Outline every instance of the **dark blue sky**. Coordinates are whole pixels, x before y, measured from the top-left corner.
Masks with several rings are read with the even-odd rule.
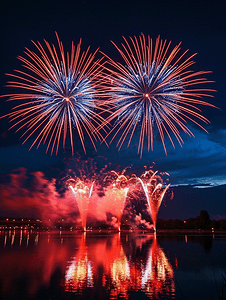
[[[182,40],[182,50],[190,50],[190,54],[197,52],[195,70],[210,70],[214,72],[207,77],[217,83],[210,85],[217,90],[216,97],[208,100],[221,109],[203,108],[203,113],[212,123],[205,128],[209,131],[208,135],[190,123],[190,128],[195,134],[195,139],[182,134],[185,145],[181,148],[177,143],[175,149],[168,145],[168,155],[166,156],[160,142],[155,141],[153,153],[145,151],[141,160],[137,152],[136,140],[129,148],[123,147],[119,153],[113,144],[108,148],[99,144],[97,154],[90,148],[88,155],[83,158],[102,156],[106,157],[108,162],[112,162],[123,166],[132,166],[138,173],[143,170],[143,166],[155,162],[156,169],[169,172],[171,185],[178,185],[213,186],[226,184],[226,106],[225,95],[226,73],[226,23],[225,19],[226,11],[226,4],[224,0],[214,1],[152,1],[148,0],[140,1],[31,1],[8,1],[1,5],[0,18],[1,35],[0,62],[0,93],[5,94],[8,90],[4,87],[8,79],[5,73],[22,68],[17,56],[22,55],[25,47],[32,48],[31,40],[42,42],[44,38],[51,43],[56,44],[55,30],[57,31],[67,50],[69,50],[72,39],[76,44],[82,37],[84,49],[91,44],[91,52],[99,48],[114,58],[118,58],[118,53],[109,40],[113,40],[118,46],[122,41],[122,35],[126,37],[142,34],[149,35],[155,39],[159,35],[164,39],[171,40],[174,46]],[[18,135],[12,131],[8,132],[9,123],[3,118],[0,122],[0,175],[9,174],[14,168],[25,167],[31,172],[42,171],[49,176],[55,176],[65,168],[65,162],[70,155],[61,150],[58,156],[51,156],[45,153],[45,148],[34,149],[28,151],[29,143],[22,145]],[[7,113],[12,106],[2,98],[0,104],[2,114]],[[212,213],[226,215],[226,204],[217,212]],[[199,207],[193,199],[191,204],[194,208],[194,215]],[[176,216],[172,212],[176,207],[169,209],[166,217]],[[77,151],[83,155],[79,144]],[[209,209],[208,205],[203,209]],[[178,209],[178,218],[180,214]]]

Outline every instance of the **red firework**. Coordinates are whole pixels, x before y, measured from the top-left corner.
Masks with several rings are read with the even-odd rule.
[[[193,137],[193,134],[187,126],[187,121],[191,121],[206,131],[206,130],[199,122],[209,123],[209,120],[202,115],[200,105],[215,107],[215,106],[201,99],[204,97],[212,97],[210,92],[215,91],[201,86],[211,82],[202,76],[210,71],[193,71],[189,68],[194,64],[193,58],[196,54],[187,57],[188,50],[184,52],[180,52],[180,43],[171,50],[169,49],[171,42],[157,38],[155,44],[149,35],[147,38],[142,34],[141,36],[128,39],[123,37],[125,43],[120,48],[112,41],[125,63],[117,62],[105,55],[108,59],[108,67],[105,68],[106,72],[106,78],[105,87],[107,99],[106,104],[110,107],[111,113],[106,121],[110,122],[114,120],[114,125],[112,130],[107,134],[112,136],[111,142],[121,132],[117,145],[120,150],[127,137],[129,146],[136,130],[140,132],[139,137],[138,152],[142,158],[143,147],[146,138],[148,149],[153,149],[154,134],[158,132],[166,154],[165,137],[167,135],[174,148],[173,135],[182,146],[183,141],[179,131],[182,130],[189,135]]]
[[[55,148],[57,155],[60,143],[65,147],[66,139],[68,135],[69,137],[72,153],[74,155],[74,143],[73,139],[74,131],[78,133],[84,152],[86,152],[85,143],[85,134],[89,137],[95,149],[95,141],[98,139],[102,141],[104,139],[97,129],[101,127],[104,119],[96,111],[100,97],[100,90],[102,62],[102,58],[95,59],[98,48],[93,54],[89,52],[89,48],[85,51],[81,52],[81,39],[76,48],[73,42],[70,53],[64,51],[63,45],[56,32],[59,49],[45,41],[44,47],[40,42],[36,43],[32,41],[38,51],[38,54],[26,48],[25,53],[25,57],[19,56],[18,58],[23,64],[26,71],[15,70],[15,74],[6,74],[14,78],[14,81],[9,81],[7,87],[17,88],[21,91],[7,95],[3,95],[9,97],[8,101],[21,101],[23,102],[14,107],[11,113],[7,114],[13,124],[10,129],[16,127],[16,131],[24,130],[22,135],[24,144],[29,138],[35,136],[30,149],[37,143],[37,149],[42,142],[47,144],[46,152],[51,148],[51,155]]]

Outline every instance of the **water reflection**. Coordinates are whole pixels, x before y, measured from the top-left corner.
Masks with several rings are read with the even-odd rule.
[[[18,298],[18,290],[23,298],[36,297],[44,290],[48,292],[47,298],[53,297],[53,291],[48,290],[55,279],[54,293],[58,293],[58,297],[64,298],[64,293],[70,293],[75,298],[84,299],[92,295],[92,299],[117,299],[119,296],[129,300],[132,292],[143,292],[149,299],[175,298],[175,291],[174,274],[172,266],[158,243],[155,235],[146,235],[142,236],[118,233],[105,235],[84,234],[75,236],[69,233],[64,234],[56,233],[29,232],[21,230],[17,232],[1,232],[0,239],[1,244],[0,277],[0,294]],[[56,287],[56,276],[59,283]]]
[[[174,273],[171,265],[165,255],[163,251],[158,244],[156,238],[154,238],[150,252],[146,268],[144,273],[142,277],[142,286],[145,291],[150,297],[150,298],[154,298],[159,299],[162,294],[167,295],[175,295]]]
[[[89,287],[99,286],[100,293],[100,282],[102,283],[101,290],[108,291],[111,299],[115,299],[119,296],[128,299],[130,291],[142,291],[151,299],[158,299],[163,295],[168,295],[172,299],[175,294],[174,276],[173,269],[159,245],[155,236],[148,236],[141,238],[130,236],[130,246],[135,244],[135,249],[126,256],[123,246],[122,240],[118,234],[100,239],[85,238],[85,235],[81,238],[78,253],[68,264],[65,277],[65,288],[76,293],[81,293],[82,289]],[[135,257],[131,256],[132,252],[141,253]],[[143,253],[143,246],[149,249]],[[128,236],[126,238],[128,242]]]
[[[4,239],[4,246],[1,250],[0,255],[1,255],[0,266],[0,295],[4,295],[18,300],[18,294],[25,299],[37,294],[41,286],[49,286],[52,275],[59,266],[63,270],[66,266],[66,262],[68,258],[69,250],[67,247],[61,247],[61,244],[54,239],[50,240],[50,243],[47,242],[47,237],[44,233],[40,242],[39,241],[39,233],[21,231],[19,232],[5,232]]]
[[[87,247],[85,241],[85,235],[83,235],[80,240],[78,251],[76,255],[72,257],[72,258],[68,263],[65,276],[65,290],[77,292],[79,294],[81,294],[83,290],[87,287],[93,287],[93,276],[92,265],[90,261],[88,259],[87,251]]]

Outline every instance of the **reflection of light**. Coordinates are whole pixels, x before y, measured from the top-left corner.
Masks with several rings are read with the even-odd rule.
[[[5,234],[4,244],[4,248],[5,248],[7,240],[7,234]]]
[[[129,264],[126,257],[120,241],[120,235],[115,235],[112,240],[112,249],[105,248],[105,253],[103,253],[104,260],[103,264],[105,269],[105,273],[103,277],[103,285],[110,293],[111,299],[116,299],[120,295],[127,299],[127,293],[129,289],[130,283],[130,271]]]
[[[5,230],[5,245],[6,247],[11,245],[12,248],[1,252],[0,266],[1,290],[0,295],[5,299],[11,299],[12,291],[13,286],[13,299],[25,299],[19,295],[22,288],[26,299],[36,299],[36,297],[43,288],[43,286],[47,287],[50,286],[52,276],[56,270],[63,270],[65,266],[65,262],[70,253],[71,249],[70,247],[62,247],[55,238],[51,239],[50,244],[47,244],[47,237],[45,233],[39,234],[38,247],[33,247],[28,251],[26,251],[26,239],[29,240],[30,245],[37,241],[37,237],[34,233],[26,235],[26,231],[21,230],[13,232],[10,239],[9,232]],[[15,282],[18,289],[15,288]],[[7,269],[7,275],[5,272]],[[21,287],[21,282],[23,286]]]
[[[185,235],[185,241],[187,244],[187,235]]]
[[[20,237],[19,246],[21,246],[22,240],[23,232],[24,231],[20,230]]]
[[[128,300],[129,296],[128,292],[141,290],[151,299],[157,299],[165,295],[175,295],[174,273],[171,265],[165,255],[163,251],[157,243],[156,236],[146,237],[141,240],[138,248],[136,243],[131,244],[136,248],[131,250],[133,251],[140,247],[140,252],[144,252],[142,250],[149,240],[153,239],[150,250],[147,253],[147,260],[142,255],[142,259],[128,260],[124,252],[119,234],[101,239],[91,239],[87,246],[85,242],[87,238],[84,234],[81,239],[77,254],[73,258],[70,262],[65,274],[65,289],[80,294],[88,287],[95,288],[95,284],[101,284],[104,289],[108,291],[111,299],[117,299],[118,295]],[[97,275],[98,282],[94,279]],[[128,240],[128,236],[124,238]],[[100,277],[100,270],[102,270]]]
[[[147,284],[148,281],[151,274],[152,268],[152,258],[151,260],[152,254],[152,248],[150,251],[149,257],[145,270],[142,270],[142,276],[141,285],[142,289],[144,289],[146,284]]]
[[[82,289],[85,285],[85,287],[93,287],[94,283],[93,282],[93,270],[91,262],[88,260],[87,251],[87,247],[85,243],[85,239],[86,235],[84,234],[81,239],[77,255],[74,257],[67,269],[65,277],[65,286],[66,290],[78,290]]]
[[[69,281],[74,288],[78,288],[81,282],[85,281],[87,273],[87,268],[88,264],[87,263],[87,259],[81,260],[83,259],[81,259],[77,261],[76,258],[72,261],[72,263],[68,269],[68,270],[65,277],[67,284]],[[73,278],[73,283],[72,281]]]
[[[117,257],[113,262],[111,266],[111,276],[113,281],[118,284],[122,281],[124,281],[128,278],[130,277],[130,272],[128,262],[123,251],[121,248],[120,257]]]
[[[148,261],[145,268],[144,272],[142,272],[142,284],[141,286],[145,293],[151,297],[159,298],[162,293],[169,295],[175,295],[175,291],[174,276],[173,269],[171,265],[168,261],[163,251],[158,244],[156,238],[154,238],[151,249],[149,255]]]
[[[13,246],[15,237],[15,232],[14,230],[11,240],[11,248]]]
[[[178,260],[176,256],[174,258],[174,264],[176,269],[178,269]]]
[[[133,290],[137,291],[137,290],[141,289],[141,282],[142,278],[141,273],[142,272],[141,270],[143,266],[143,264],[142,262],[136,263],[138,262],[130,262],[130,283],[128,287],[128,290]]]
[[[37,246],[39,238],[39,233],[37,233],[35,237],[35,241],[34,242],[35,246]]]
[[[68,290],[72,289],[76,290],[80,289],[84,285],[88,287],[93,287],[93,272],[91,262],[87,261],[87,256],[85,259],[81,259],[75,258],[74,259],[71,263],[66,272],[65,278],[66,284],[66,290]]]
[[[29,240],[29,232],[27,232],[27,241],[26,246],[28,246]]]
[[[87,275],[87,286],[89,287],[93,287],[93,269],[91,263],[92,262],[88,262]]]

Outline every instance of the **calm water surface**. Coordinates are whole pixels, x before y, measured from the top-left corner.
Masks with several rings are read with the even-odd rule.
[[[32,232],[22,231],[0,231],[0,299],[146,299],[218,299],[225,281],[226,273],[226,235],[171,235],[157,234],[156,238],[153,234],[119,233],[99,233],[75,234],[71,232]]]

